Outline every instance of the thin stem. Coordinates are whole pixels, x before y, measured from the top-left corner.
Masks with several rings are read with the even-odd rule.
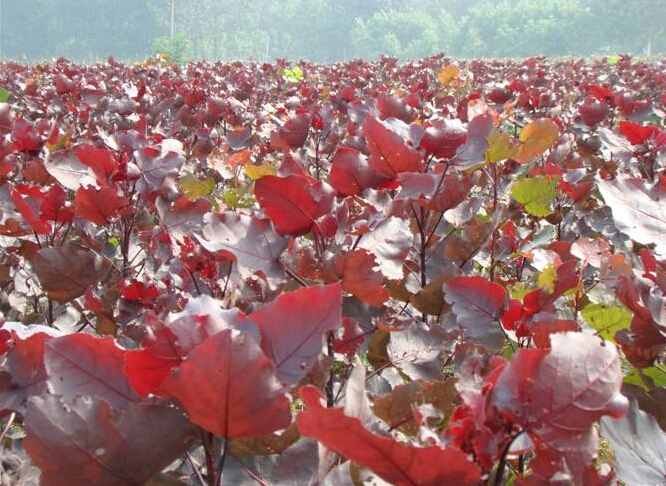
[[[16,417],[16,413],[12,412],[5,427],[0,435],[0,445],[4,440],[4,439],[11,427]]]
[[[216,485],[219,486],[221,485],[222,476],[223,470],[229,447],[229,443],[227,437],[222,438],[222,446],[221,444],[222,450],[219,460],[217,464],[216,473]]]
[[[494,486],[501,486],[507,461],[507,457],[511,447],[513,443],[523,432],[522,431],[512,437],[503,451],[496,473],[494,480]]]
[[[186,452],[186,458],[189,465],[197,477],[200,482],[201,486],[206,486],[206,482],[201,473],[201,472],[198,467],[195,466],[194,460],[189,452]]]
[[[288,275],[300,284],[301,286],[306,287],[308,286],[302,278],[297,275],[289,269],[284,270],[287,274]]]
[[[201,292],[195,276],[192,271],[188,269],[188,272],[195,287],[197,294],[197,295],[201,295]]]
[[[327,407],[332,408],[335,403],[335,399],[333,391],[334,377],[333,370],[330,374],[329,379],[326,385]],[[327,352],[329,357],[334,358],[334,337],[333,333],[329,333],[327,340]]]

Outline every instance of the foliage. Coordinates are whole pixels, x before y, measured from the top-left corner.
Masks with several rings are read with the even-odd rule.
[[[666,2],[650,0],[550,0],[543,2],[527,0],[255,0],[239,5],[231,0],[175,0],[175,29],[188,39],[188,49],[180,49],[177,54],[185,54],[191,59],[225,60],[244,59],[267,61],[278,58],[305,59],[327,62],[390,55],[405,60],[422,58],[439,52],[466,57],[518,57],[542,54],[560,56],[614,55],[619,52],[646,53],[649,45],[653,54],[666,52],[666,28],[661,19],[666,18]],[[39,61],[58,56],[87,61],[104,60],[111,54],[118,59],[139,60],[153,54],[154,39],[159,39],[159,50],[175,55],[164,39],[171,29],[171,2],[164,0],[87,0],[33,0],[29,2],[7,2],[3,9],[2,53],[9,58]]]
[[[362,481],[398,484],[612,484],[615,472],[598,455],[600,429],[616,454],[619,478],[634,484],[653,484],[663,477],[666,397],[666,229],[662,203],[666,195],[665,65],[620,56],[617,62],[572,60],[464,61],[435,56],[401,64],[395,58],[320,65],[309,63],[177,63],[154,59],[128,66],[113,60],[92,66],[61,60],[42,65],[4,64],[0,84],[11,96],[0,107],[0,410],[2,443],[9,455],[1,471],[10,483],[75,484],[347,484]]]
[[[165,55],[170,60],[179,64],[181,64],[187,61],[190,43],[186,36],[182,33],[176,33],[172,39],[165,36],[154,39],[153,44],[153,49],[156,55]]]

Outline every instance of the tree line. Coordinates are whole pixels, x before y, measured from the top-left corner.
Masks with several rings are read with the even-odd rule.
[[[660,53],[666,51],[666,1],[662,0],[371,0],[251,0],[241,3],[230,0],[175,0],[174,30],[176,35],[171,37],[171,0],[0,0],[0,58],[36,61],[62,56],[75,60],[91,62],[105,59],[109,55],[124,60],[144,59],[160,51],[168,53],[180,60],[195,59],[224,60],[240,59],[271,60],[276,58],[303,59],[324,62],[392,55],[404,60],[424,57],[439,52],[462,57],[522,57],[540,54],[555,56],[587,56],[617,53]]]

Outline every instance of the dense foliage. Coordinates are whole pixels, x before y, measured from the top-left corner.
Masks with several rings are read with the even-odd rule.
[[[625,56],[614,63],[573,61],[459,62],[439,56],[399,66],[396,59],[339,64],[163,63],[77,65],[64,60],[37,66],[5,64],[0,74],[0,344],[2,476],[5,484],[65,485],[192,484],[351,485],[380,479],[395,485],[492,484],[613,484],[615,472],[627,484],[661,484],[666,470],[666,367],[666,222],[663,202],[666,195],[666,63],[642,63]],[[599,429],[608,441],[599,458]]]
[[[61,56],[91,62],[105,59],[108,55],[127,60],[143,59],[158,49],[182,57],[213,60],[299,58],[325,62],[392,55],[404,60],[420,58],[441,52],[468,57],[520,57],[540,54],[558,56],[573,55],[584,56],[627,52],[640,54],[666,52],[666,2],[659,0],[337,0],[252,0],[241,5],[232,0],[175,0],[175,31],[181,35],[172,43],[170,38],[171,0],[32,0],[23,2],[3,0],[0,18],[0,57],[19,59],[40,60]]]

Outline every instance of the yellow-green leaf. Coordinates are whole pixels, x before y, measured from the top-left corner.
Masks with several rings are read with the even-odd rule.
[[[250,179],[255,180],[259,179],[264,176],[269,175],[275,175],[275,170],[269,163],[264,163],[260,165],[253,165],[249,164],[244,166],[245,173]]]
[[[4,103],[7,102],[7,101],[11,95],[11,92],[2,87],[0,87],[0,103]]]
[[[615,333],[619,330],[629,328],[631,321],[632,315],[624,306],[615,306],[604,304],[593,304],[586,305],[582,310],[581,313],[584,318],[591,326],[597,330],[599,335],[605,339],[613,341]]]
[[[544,269],[539,275],[537,279],[537,284],[540,288],[545,289],[551,294],[554,292],[557,279],[557,268],[551,264]]]
[[[246,208],[251,207],[254,203],[254,199],[247,193],[241,189],[231,188],[223,193],[223,201],[227,206],[235,208]]]
[[[559,136],[559,126],[552,120],[547,118],[543,118],[532,121],[522,129],[520,136],[520,140],[522,143],[519,148],[515,158],[519,163],[526,163],[543,154],[545,150],[555,143]]]
[[[193,200],[210,195],[215,188],[216,184],[214,178],[211,177],[201,180],[190,174],[185,176],[179,180],[178,184],[181,191],[186,195],[188,199]]]
[[[531,214],[538,217],[545,217],[552,213],[552,203],[557,194],[557,186],[559,181],[559,177],[551,176],[535,176],[537,177],[527,178],[517,181],[512,188],[512,196],[518,202],[524,205],[526,210]]]
[[[654,387],[662,387],[666,386],[666,371],[653,366],[648,368],[640,369],[632,368],[631,372],[623,378],[624,383],[630,384],[642,387],[647,391],[649,391]]]
[[[495,128],[487,138],[489,146],[486,152],[486,159],[488,163],[493,164],[513,157],[517,154],[518,147],[514,145],[510,136],[506,133],[496,128]]]

